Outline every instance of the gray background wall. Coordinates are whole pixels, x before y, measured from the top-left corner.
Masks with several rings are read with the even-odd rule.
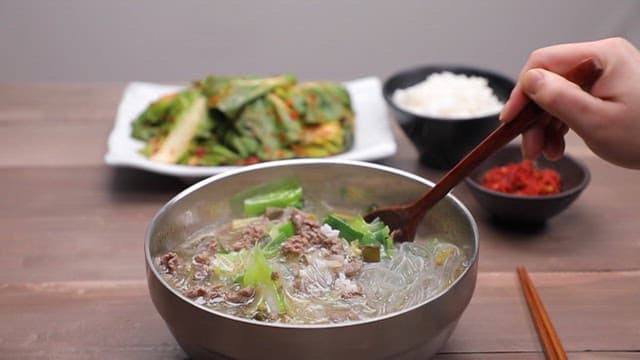
[[[452,63],[477,65],[515,76],[532,49],[556,43],[589,40],[613,36],[623,36],[640,46],[640,1],[560,0],[526,1],[507,0],[463,1],[458,0],[438,1],[415,0],[369,1],[332,0],[314,1],[219,1],[187,0],[181,1],[139,0],[85,1],[81,0],[39,1],[0,0],[0,82],[50,82],[63,81],[82,82],[139,80],[168,82],[190,80],[209,74],[267,74],[293,72],[301,79],[345,80],[371,75],[384,78],[399,69],[423,63]]]

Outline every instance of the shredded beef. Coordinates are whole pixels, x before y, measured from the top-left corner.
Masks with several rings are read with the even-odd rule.
[[[179,260],[178,255],[174,252],[168,252],[160,258],[160,266],[161,266],[165,269],[166,273],[171,274],[175,272],[177,268]]]
[[[192,269],[194,270],[193,275],[193,279],[199,281],[205,280],[210,278],[211,272],[208,266],[201,264],[198,263],[194,264]]]
[[[191,288],[189,289],[184,292],[184,295],[192,299],[200,297],[206,297],[210,294],[209,293],[206,288],[199,286],[201,287]]]
[[[294,235],[287,240],[282,246],[281,248],[284,254],[289,255],[299,256],[303,254],[306,249],[311,245],[308,239],[300,235]]]
[[[198,254],[193,257],[193,261],[199,264],[206,265],[208,265],[210,262],[209,254],[205,252]]]
[[[358,274],[362,268],[364,263],[360,260],[353,260],[351,261],[346,263],[345,262],[343,271],[344,271],[346,277],[352,277]]]
[[[220,284],[208,289],[201,286],[196,287],[187,289],[184,293],[184,295],[190,298],[194,299],[200,297],[209,298],[211,299],[224,296],[225,294],[224,290]]]
[[[284,213],[284,209],[275,207],[267,207],[265,210],[265,215],[268,219],[273,220],[278,219],[282,217]]]
[[[316,221],[310,216],[299,210],[294,210],[291,215],[291,219],[296,229],[296,233],[301,236],[308,240],[310,244],[318,245],[322,244],[327,237],[320,230],[320,224]]]
[[[299,255],[311,245],[321,246],[329,250],[334,254],[340,254],[344,252],[341,241],[336,237],[327,237],[320,229],[322,225],[311,216],[297,209],[292,211],[291,218],[296,230],[296,235],[307,241],[294,240],[296,244],[291,244],[292,252]],[[301,251],[298,249],[300,245],[304,245],[304,249]]]
[[[208,250],[212,255],[218,252],[218,243],[216,239],[212,239],[208,244]]]
[[[252,287],[245,287],[235,291],[230,291],[225,294],[225,300],[229,302],[238,304],[243,303],[253,297],[255,293],[255,289]]]
[[[358,318],[357,314],[356,314],[349,310],[350,311],[339,311],[335,310],[337,311],[328,311],[327,315],[330,321],[334,323],[340,323],[345,322],[351,320],[358,320]]]
[[[274,271],[272,271],[271,275],[271,279],[275,281],[279,280],[280,278],[280,274],[278,272]]]
[[[231,244],[231,249],[234,251],[238,251],[243,249],[247,249],[252,247],[260,240],[266,235],[264,224],[261,222],[257,222],[248,225],[244,228],[240,237],[238,240]]]
[[[341,298],[345,299],[349,299],[358,296],[363,296],[364,294],[362,290],[358,286],[358,289],[356,290],[348,291],[341,294]]]
[[[336,237],[326,237],[322,244],[322,246],[330,250],[332,254],[340,254],[344,253],[344,249],[341,241]]]

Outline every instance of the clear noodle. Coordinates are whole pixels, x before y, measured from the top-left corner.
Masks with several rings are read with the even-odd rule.
[[[254,252],[252,247],[234,251],[221,251],[219,247],[225,246],[249,233],[242,228],[260,224],[275,227],[282,223],[282,219],[265,219],[255,222],[235,222],[235,227],[229,224],[203,229],[184,241],[172,251],[157,258],[157,263],[167,282],[194,302],[231,315],[263,321],[297,324],[318,324],[365,320],[396,312],[421,304],[445,290],[462,272],[467,265],[466,252],[446,240],[446,233],[430,238],[419,238],[412,242],[396,244],[391,256],[382,257],[379,262],[363,263],[362,256],[351,243],[338,237],[333,248],[312,245],[297,257],[282,253],[264,258],[270,273],[264,283],[253,288],[240,284]],[[318,225],[318,230],[328,237],[336,237],[339,233]],[[254,246],[264,246],[269,237],[265,231]],[[177,258],[176,266],[170,264],[173,257]]]

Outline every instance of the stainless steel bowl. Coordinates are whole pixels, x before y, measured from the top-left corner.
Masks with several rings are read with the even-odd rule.
[[[422,192],[434,185],[430,182],[410,173],[376,164],[348,161],[310,160],[305,159],[270,162],[247,167],[208,178],[186,189],[162,207],[150,224],[145,238],[145,253],[148,284],[152,301],[173,335],[187,354],[194,358],[235,359],[425,359],[436,353],[450,336],[473,294],[477,276],[478,248],[478,232],[474,219],[462,203],[450,194],[428,213],[418,231],[419,235],[440,234],[463,249],[468,256],[469,265],[457,280],[437,296],[421,304],[402,311],[372,320],[322,325],[299,325],[271,324],[227,315],[196,304],[173,289],[163,280],[153,260],[157,256],[167,252],[195,231],[207,225],[225,222],[231,218],[230,199],[233,194],[253,185],[284,176],[295,176],[300,179],[306,196],[321,198],[328,203],[340,206],[348,205],[362,211],[373,202],[379,205],[403,203],[415,200]],[[349,186],[357,188],[362,196],[345,200],[344,189]]]

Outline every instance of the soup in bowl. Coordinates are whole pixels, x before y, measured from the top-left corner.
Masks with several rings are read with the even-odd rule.
[[[473,294],[477,270],[478,237],[475,222],[464,205],[450,195],[433,208],[424,219],[414,243],[393,243],[393,233],[381,222],[366,223],[360,216],[372,207],[412,201],[433,184],[417,176],[398,170],[369,163],[323,160],[291,160],[256,165],[212,177],[190,187],[167,203],[154,218],[148,230],[145,245],[148,284],[153,302],[181,347],[192,357],[205,358],[423,358],[433,355],[447,340]]]

